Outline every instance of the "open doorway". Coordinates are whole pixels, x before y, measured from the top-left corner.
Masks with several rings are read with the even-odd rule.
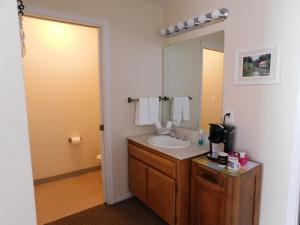
[[[209,123],[220,123],[223,113],[223,85],[224,63],[224,52],[211,48],[202,48],[202,91],[201,98],[202,106],[200,112],[201,118],[200,123],[200,127],[204,128],[204,130],[209,131]]]
[[[27,16],[23,20],[26,37],[26,45],[27,51],[23,61],[29,126],[32,161],[36,200],[38,224],[44,224],[103,203],[104,199],[102,180],[100,169],[101,165],[101,151],[103,144],[102,135],[99,130],[99,126],[102,122],[102,115],[101,92],[102,92],[99,53],[100,46],[99,39],[101,30],[97,27],[87,26]]]

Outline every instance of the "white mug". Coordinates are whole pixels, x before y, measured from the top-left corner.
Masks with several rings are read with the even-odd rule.
[[[227,167],[228,169],[236,171],[240,169],[241,168],[241,164],[239,163],[239,159],[235,157],[229,156],[228,158],[228,162]]]

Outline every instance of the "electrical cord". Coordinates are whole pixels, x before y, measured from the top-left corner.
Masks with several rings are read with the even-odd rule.
[[[21,42],[22,48],[22,56],[24,57],[26,53],[25,38],[25,33],[23,27],[23,20],[24,12],[23,12],[25,8],[24,4],[23,4],[22,0],[17,0],[18,13],[19,19],[20,35]]]

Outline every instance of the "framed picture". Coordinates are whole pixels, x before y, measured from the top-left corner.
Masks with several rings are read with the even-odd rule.
[[[236,64],[234,82],[236,84],[245,84],[243,85],[252,84],[278,84],[280,81],[280,47],[272,48],[254,51],[236,52]]]

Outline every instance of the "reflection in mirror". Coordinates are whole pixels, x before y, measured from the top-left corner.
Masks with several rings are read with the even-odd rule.
[[[195,129],[202,128],[207,132],[209,129],[209,123],[219,123],[222,121],[223,103],[223,90],[224,46],[224,32],[220,31],[212,34],[168,46],[164,50],[164,79],[163,92],[164,96],[169,97],[169,101],[163,102],[163,121],[171,120],[175,125],[186,128]],[[188,100],[189,95],[192,99]]]

